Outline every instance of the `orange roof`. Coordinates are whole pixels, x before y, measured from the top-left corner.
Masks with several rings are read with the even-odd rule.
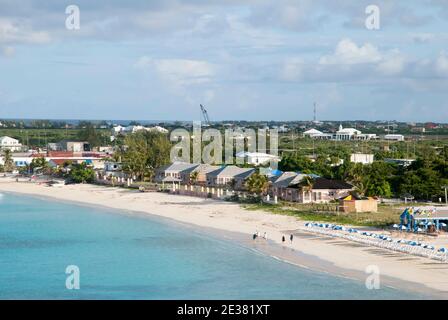
[[[62,165],[66,162],[71,161],[70,159],[51,159],[49,160],[58,166]]]
[[[73,152],[71,151],[49,151],[48,154],[49,157],[73,157]]]

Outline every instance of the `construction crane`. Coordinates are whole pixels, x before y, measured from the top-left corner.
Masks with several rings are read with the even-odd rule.
[[[202,104],[200,104],[200,108],[201,108],[202,115],[204,119],[203,119],[206,125],[209,126],[211,125],[207,110],[205,108]]]

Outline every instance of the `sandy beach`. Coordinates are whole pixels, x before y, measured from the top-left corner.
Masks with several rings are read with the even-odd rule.
[[[0,177],[0,192],[11,192],[50,198],[61,201],[71,201],[86,205],[91,205],[154,215],[200,227],[206,230],[219,233],[242,242],[246,245],[281,259],[315,270],[329,272],[342,276],[354,278],[364,281],[368,275],[365,271],[368,266],[373,265],[379,267],[382,284],[405,289],[433,293],[435,298],[448,298],[448,265],[429,259],[369,246],[345,240],[303,231],[305,222],[293,217],[272,214],[260,211],[248,211],[234,203],[154,192],[144,193],[132,190],[91,185],[70,185],[58,187],[50,187],[33,183],[17,182]],[[262,236],[266,231],[269,241],[261,239],[253,241],[252,236],[257,230]],[[290,243],[289,234],[294,234],[294,241]],[[440,244],[441,238],[432,240],[436,244]],[[287,240],[283,245],[281,240],[284,234]]]

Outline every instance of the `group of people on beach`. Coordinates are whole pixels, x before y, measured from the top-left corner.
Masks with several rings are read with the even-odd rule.
[[[256,231],[253,235],[253,240],[257,240],[255,239],[260,238],[260,233],[257,229]],[[292,233],[289,238],[291,245],[293,242],[294,236]],[[265,231],[262,237],[262,238],[266,240],[269,238],[267,238],[267,234]],[[283,245],[286,241],[286,238],[284,234],[282,237],[282,243]]]
[[[292,233],[289,238],[290,240],[290,244],[294,243],[293,242],[294,237]],[[286,240],[285,236],[283,234],[282,239],[282,243],[284,244]]]
[[[260,237],[260,232],[257,230],[253,235],[253,240],[255,240]],[[262,238],[266,240],[269,238],[267,238],[267,234],[265,231],[262,237]]]

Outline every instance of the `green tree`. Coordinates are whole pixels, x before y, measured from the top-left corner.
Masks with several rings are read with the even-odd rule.
[[[127,135],[124,141],[124,145],[121,150],[117,155],[121,160],[124,170],[131,175],[136,177],[141,180],[150,179],[153,177],[155,169],[169,163],[170,157],[171,144],[166,135],[161,133],[153,132],[140,131],[133,134]]]
[[[147,163],[149,158],[147,142],[141,134],[134,134],[132,135],[128,135],[125,139],[125,151],[121,155],[122,162],[123,166],[123,170],[132,176],[134,176],[138,179],[143,180],[148,167]]]
[[[49,167],[48,163],[45,159],[44,157],[37,157],[32,160],[29,166],[31,172],[35,172],[39,171],[44,172],[48,171]]]
[[[197,183],[199,175],[199,172],[198,171],[194,171],[190,173],[190,181],[194,186]]]
[[[269,185],[269,181],[265,175],[262,175],[257,172],[257,173],[252,174],[246,181],[245,185],[247,190],[252,193],[257,194],[255,195],[259,196],[263,194],[267,191]]]
[[[80,163],[82,164],[76,164],[72,165],[72,167],[68,175],[68,176],[73,182],[78,183],[90,183],[94,181],[95,174],[93,169],[89,167],[84,163]]]
[[[11,150],[7,149],[6,148],[3,152],[4,167],[4,171],[7,172],[11,172],[13,171],[15,167],[14,162],[12,158],[12,154]]]
[[[83,127],[79,134],[79,137],[81,140],[89,142],[90,146],[93,147],[97,147],[101,145],[101,137],[98,133],[94,126],[90,122],[86,122]]]
[[[148,131],[142,133],[147,142],[148,152],[148,166],[153,169],[160,167],[169,163],[170,161],[170,153],[172,145],[167,135],[163,133]]]

